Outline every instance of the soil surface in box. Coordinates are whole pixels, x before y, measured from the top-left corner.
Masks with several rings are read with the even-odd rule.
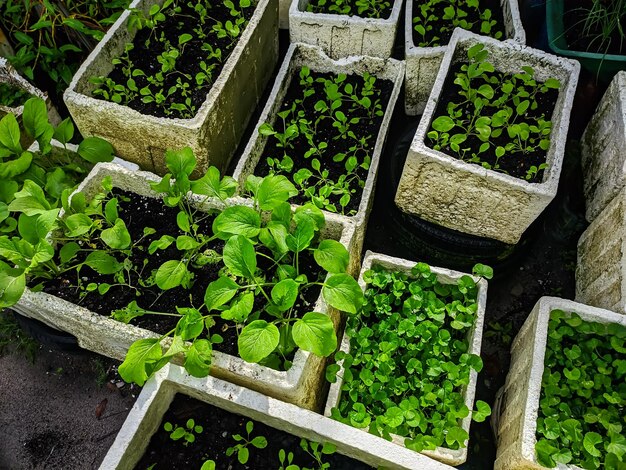
[[[142,113],[159,117],[181,117],[180,113],[170,107],[175,103],[184,103],[187,96],[191,97],[191,104],[197,111],[206,99],[208,91],[219,75],[226,61],[243,33],[243,26],[239,37],[233,42],[229,36],[218,38],[212,29],[215,24],[235,21],[228,10],[221,2],[215,2],[211,8],[209,2],[202,2],[208,9],[207,17],[203,25],[199,20],[200,16],[193,8],[194,2],[177,1],[163,12],[167,18],[153,29],[146,27],[138,31],[132,42],[134,46],[128,55],[133,70],[142,70],[146,75],[132,76],[139,90],[147,86],[155,93],[160,90],[166,97],[164,102],[157,106],[156,101],[145,103],[144,96],[139,93],[125,105]],[[163,86],[151,86],[148,77],[153,78],[156,73],[161,71],[163,65],[156,59],[162,54],[170,50],[169,43],[181,53],[175,61],[176,69],[165,72]],[[129,76],[122,70],[129,65],[125,60],[115,66],[108,77],[118,84],[126,85]],[[203,61],[210,67],[214,63],[210,80],[205,81],[201,87],[196,84],[196,75],[204,70],[200,67]],[[206,43],[221,51],[221,61],[208,58],[209,53],[202,49]],[[169,95],[171,89],[181,80],[191,86],[183,94],[180,89]],[[253,16],[255,5],[243,9],[243,15],[247,21]],[[178,47],[181,34],[191,34],[194,38]],[[203,40],[195,30],[199,28],[207,35]],[[181,8],[179,13],[171,14],[176,5]],[[172,114],[166,114],[163,109],[168,109]],[[184,79],[183,74],[189,76]]]
[[[74,303],[104,316],[110,315],[112,311],[126,307],[132,301],[136,301],[139,306],[148,310],[167,313],[176,313],[176,307],[202,306],[206,287],[219,277],[219,271],[224,266],[222,262],[197,268],[190,264],[188,268],[194,275],[190,290],[179,287],[163,291],[156,286],[135,288],[126,286],[114,286],[102,297],[97,291],[87,292],[77,287],[76,271],[69,271],[45,284],[44,291]],[[166,234],[175,238],[184,233],[177,227],[176,218],[179,209],[165,206],[161,199],[145,197],[115,188],[112,193],[119,198],[119,217],[125,221],[133,243],[142,238],[144,227],[153,227],[157,232],[144,238],[140,244],[144,250],[134,249],[131,258],[133,265],[141,267],[146,259],[147,263],[142,271],[145,279],[164,262],[174,259],[181,259],[182,253],[173,244],[164,250],[158,250],[152,255],[147,255],[147,248],[151,242]],[[132,319],[131,324],[163,334],[174,329],[178,320],[178,316],[149,314]],[[216,350],[237,356],[237,331],[232,322],[227,322],[216,316],[216,324],[211,330],[212,334],[219,333],[224,339],[223,343],[213,345]],[[294,307],[293,314],[298,318],[311,310],[320,293],[320,286],[312,286],[303,292]],[[321,276],[321,270],[307,250],[300,258],[300,269],[312,281]],[[85,265],[80,270],[81,285],[85,286],[91,283],[115,283],[110,275],[100,275]],[[198,218],[199,232],[212,235],[211,224],[216,214],[208,214],[204,219]],[[221,255],[225,243],[217,238],[206,245],[205,249],[213,249]],[[258,268],[265,273],[271,268],[271,262],[265,257],[257,256]],[[262,311],[265,304],[263,296],[256,296],[253,311]],[[131,270],[131,286],[139,286],[139,274]],[[88,253],[80,252],[77,263],[83,262]],[[98,239],[96,248],[105,249],[104,244]],[[260,318],[270,320],[262,314]]]
[[[142,459],[135,468],[143,470],[149,468],[158,469],[199,469],[206,460],[215,460],[216,469],[229,469],[272,470],[280,468],[279,452],[282,448],[287,453],[294,452],[293,463],[303,468],[319,468],[319,464],[300,447],[300,438],[250,419],[221,409],[178,393],[164,416],[158,431],[152,438]],[[249,445],[249,460],[244,466],[237,460],[237,454],[226,456],[227,449],[245,441],[235,441],[232,436],[238,434],[247,439],[246,424],[249,420],[254,422],[249,440],[261,435],[267,439],[267,446],[261,450]],[[201,425],[203,429],[202,433],[197,433],[195,442],[185,445],[184,440],[173,441],[163,427],[164,423],[168,422],[174,425],[184,426],[188,419],[193,419],[196,425]],[[330,468],[337,470],[365,470],[371,467],[337,453],[322,456],[324,462],[330,463]]]
[[[422,37],[413,27],[412,31],[413,37],[413,42],[416,46],[423,42],[431,43],[435,37],[439,38],[436,42],[436,46],[442,46],[448,44],[454,30],[449,19],[443,19],[444,13],[444,8],[453,2],[441,2],[437,19],[428,22],[433,26],[432,31],[427,31],[426,37]],[[490,9],[492,13],[492,20],[496,20],[496,25],[492,27],[492,37],[496,32],[500,31],[505,35],[504,19],[502,13],[502,7],[499,0],[480,0],[480,10],[483,11]],[[481,32],[481,22],[478,11],[472,8],[465,8],[462,10],[468,14],[463,19],[475,25],[469,30],[478,34],[485,34]],[[425,0],[413,1],[413,18],[418,17],[419,9]],[[502,40],[507,39],[504,36]],[[457,1],[458,4],[463,2]]]
[[[527,152],[506,153],[498,160],[495,153],[496,146],[503,146],[512,141],[505,129],[499,137],[490,139],[491,147],[486,151],[479,154],[481,161],[489,163],[493,167],[497,162],[500,168],[495,170],[524,180],[527,173],[531,166],[538,166],[546,162],[547,153],[538,146],[538,138],[536,148]],[[466,99],[458,94],[462,87],[454,83],[456,76],[461,70],[462,61],[451,66],[447,77],[433,117],[433,121],[441,116],[448,116],[447,107],[449,102],[460,103]],[[518,123],[525,122],[530,124],[543,115],[545,120],[552,120],[554,109],[558,96],[558,90],[550,89],[545,93],[537,93],[536,98],[538,106],[534,111],[530,107],[522,118],[517,119]],[[475,135],[467,134],[467,140],[462,144],[463,148],[479,149],[483,142]],[[474,106],[471,102],[461,106],[463,119],[469,120],[473,116]],[[446,145],[441,148],[442,152],[455,158],[463,160],[462,156]],[[539,170],[531,182],[542,182],[544,170]],[[426,144],[432,147],[434,141],[427,136],[425,140]],[[498,88],[494,87],[496,94],[493,99],[498,99]],[[552,129],[552,138],[556,129]],[[451,130],[451,135],[455,134]]]
[[[259,176],[264,176],[270,173],[271,169],[267,161],[268,156],[280,160],[285,153],[293,160],[293,170],[289,173],[282,171],[278,173],[285,174],[293,183],[293,174],[302,168],[309,168],[314,174],[305,186],[316,183],[316,173],[310,162],[317,157],[320,161],[320,171],[328,170],[327,180],[336,182],[346,173],[346,160],[334,161],[335,156],[344,153],[351,156],[350,148],[358,143],[360,139],[367,138],[366,146],[355,153],[359,164],[363,163],[366,152],[371,158],[384,115],[369,117],[362,110],[350,112],[351,101],[349,96],[342,97],[342,106],[335,111],[343,111],[348,119],[359,118],[358,123],[350,124],[349,128],[356,137],[341,137],[336,127],[332,127],[335,120],[328,117],[320,118],[325,114],[313,109],[318,100],[326,100],[324,84],[315,79],[335,79],[335,74],[310,72],[314,80],[312,87],[316,93],[295,106],[303,115],[298,119],[305,119],[315,123],[313,140],[318,147],[321,142],[325,142],[329,145],[323,152],[322,156],[316,155],[305,157],[306,152],[312,148],[303,132],[291,142],[292,147],[285,150],[278,146],[279,142],[274,136],[269,137],[254,173]],[[303,99],[304,89],[298,77],[298,72],[295,72],[279,112],[291,109],[295,102]],[[393,81],[377,79],[374,86],[374,93],[370,98],[373,106],[378,98],[384,114],[393,88]],[[345,214],[356,213],[360,204],[363,187],[355,182],[351,186],[352,194],[349,202],[344,209]],[[342,91],[347,83],[352,85],[356,94],[360,94],[364,81],[363,77],[349,74],[341,86]],[[359,166],[355,174],[364,186],[369,170]],[[292,203],[302,204],[311,201],[301,190],[300,194],[291,199]],[[284,133],[285,127],[279,116],[272,125],[278,133]],[[328,198],[341,213],[340,195],[331,194]]]
[[[563,22],[565,38],[569,49],[575,51],[594,52],[602,54],[616,54],[620,55],[626,53],[626,38],[622,37],[618,28],[614,28],[611,34],[608,35],[606,39],[603,39],[603,23],[599,21],[594,23],[592,18],[591,11],[595,3],[604,4],[607,11],[611,11],[611,3],[618,0],[566,0],[564,4]],[[624,17],[620,18],[624,29]],[[609,22],[609,17],[607,14],[606,20],[607,25]]]

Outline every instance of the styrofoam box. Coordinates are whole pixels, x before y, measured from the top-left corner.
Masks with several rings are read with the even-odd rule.
[[[415,266],[416,262],[367,251],[363,263],[359,279],[359,283],[364,293],[367,287],[363,277],[365,272],[376,266],[381,267],[388,271],[395,272],[402,272],[410,275],[411,269]],[[478,280],[477,309],[475,322],[468,334],[469,354],[480,355],[486,303],[487,289],[488,285],[485,279]],[[440,447],[433,450],[421,451],[424,455],[450,465],[459,465],[465,462],[467,457],[468,440],[464,448],[456,450]],[[472,418],[471,411],[473,409],[478,373],[473,369],[470,373],[469,383],[463,391],[464,402],[470,411],[469,415],[462,420],[461,426],[468,434]],[[332,408],[337,407],[341,398],[341,390],[343,383],[343,361],[338,361],[341,368],[337,375],[337,381],[331,385],[325,409],[325,415],[330,417]],[[465,273],[437,267],[431,267],[431,271],[437,275],[437,280],[443,284],[455,284]],[[350,353],[350,338],[344,333],[341,344],[341,352]],[[397,435],[392,435],[394,443],[404,448],[405,438]],[[367,431],[360,428],[359,432],[367,433]]]

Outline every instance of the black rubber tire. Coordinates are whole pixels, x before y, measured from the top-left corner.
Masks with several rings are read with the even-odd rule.
[[[78,344],[76,337],[66,332],[61,331],[51,327],[40,321],[19,314],[13,311],[16,320],[24,332],[40,343],[55,350],[71,353],[81,353],[85,351]]]

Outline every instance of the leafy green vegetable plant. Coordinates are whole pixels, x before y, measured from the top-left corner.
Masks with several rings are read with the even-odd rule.
[[[285,451],[284,449],[280,449],[279,454],[279,461],[280,463],[279,470],[325,470],[331,468],[330,464],[328,462],[324,462],[325,455],[333,455],[336,451],[336,446],[330,443],[321,444],[313,441],[309,441],[303,438],[300,442],[301,449],[314,459],[316,466],[310,469],[306,467],[301,467],[298,465],[293,463],[294,459],[294,453]]]
[[[232,178],[222,178],[214,167],[198,180],[189,179],[197,163],[190,149],[186,149],[167,152],[166,161],[170,173],[152,187],[162,194],[164,204],[177,209],[176,222],[180,234],[157,237],[154,227],[141,227],[141,236],[133,237],[119,212],[120,198],[111,195],[112,187],[109,179],[103,182],[104,191],[88,203],[81,193],[63,199],[64,218],[57,220],[58,209],[50,210],[39,187],[28,180],[10,209],[34,216],[32,226],[19,231],[25,239],[0,237],[0,256],[8,261],[0,266],[0,284],[3,288],[1,300],[8,306],[18,301],[24,291],[27,277],[37,290],[41,283],[65,273],[75,272],[76,286],[83,296],[103,296],[113,287],[131,290],[136,298],[125,307],[112,312],[113,318],[127,323],[144,315],[161,315],[179,317],[178,325],[160,338],[139,340],[132,345],[119,371],[124,379],[141,384],[175,355],[185,355],[185,367],[190,374],[202,377],[209,373],[213,343],[220,343],[223,338],[212,330],[218,317],[237,332],[239,355],[245,360],[279,368],[291,366],[288,357],[297,347],[326,357],[335,351],[337,341],[333,322],[327,314],[311,311],[296,315],[308,303],[304,295],[309,290],[320,291],[329,306],[355,314],[362,302],[363,296],[355,280],[346,271],[350,261],[347,249],[335,240],[319,240],[319,234],[325,223],[323,213],[312,205],[305,205],[292,213],[288,199],[296,190],[282,175],[248,179],[247,188],[254,195],[252,205],[230,205],[220,212],[206,213],[190,203],[186,192],[224,200],[233,195],[236,185]],[[179,301],[174,312],[156,312],[142,298],[145,289],[158,289],[162,295],[175,288],[190,289],[196,282],[207,283],[202,305]],[[144,271],[148,256],[171,247],[176,249],[174,258],[163,262],[150,273]],[[219,264],[218,279],[211,281],[196,277],[197,269],[209,264]],[[308,259],[319,267],[317,272],[303,272],[301,261]],[[200,228],[201,222],[214,215],[210,234]],[[86,282],[85,272],[96,274],[97,282]],[[165,353],[160,342],[171,336],[172,340]],[[144,253],[142,262],[133,261],[138,253]],[[55,241],[58,245],[57,257],[53,247]],[[218,252],[210,247],[223,246]],[[46,235],[58,227],[50,238]]]
[[[130,0],[93,0],[89,1],[79,0],[7,0],[0,3],[0,25],[6,33],[15,50],[15,55],[8,57],[9,62],[21,73],[31,80],[38,79],[40,75],[46,76],[60,95],[69,84],[72,77],[84,59],[128,5]]]
[[[365,18],[388,18],[390,14],[392,6],[390,0],[312,0],[307,4],[306,11],[316,13],[332,13],[342,15],[358,16]]]
[[[464,401],[462,390],[469,384],[471,370],[479,371],[483,368],[480,357],[469,352],[468,335],[476,320],[478,287],[474,279],[466,274],[454,284],[441,284],[426,263],[417,263],[410,274],[385,270],[377,265],[363,274],[367,285],[364,304],[358,316],[348,317],[345,334],[350,338],[350,353],[337,352],[334,359],[343,362],[343,380],[338,407],[331,410],[333,418],[350,425],[390,439],[392,434],[404,437],[406,446],[417,451],[430,450],[443,446],[453,449],[464,448],[468,434],[459,424],[470,412]],[[474,421],[482,421],[491,413],[487,403],[478,401],[473,415]],[[329,381],[335,382],[341,366],[334,364],[328,366],[326,375]],[[473,271],[489,279],[492,274],[491,268],[478,264]]]
[[[533,182],[540,181],[547,163],[534,164],[524,162],[524,157],[535,152],[545,152],[549,149],[552,124],[548,117],[537,112],[541,96],[560,88],[560,82],[552,77],[541,83],[536,81],[532,67],[522,66],[522,71],[512,75],[496,72],[493,65],[488,61],[488,52],[480,42],[467,50],[468,63],[462,65],[459,72],[455,72],[454,87],[460,99],[448,102],[444,112],[434,119],[426,141],[433,149],[450,152],[458,158],[497,171],[506,172],[501,166],[501,159],[519,159],[526,180]]]
[[[234,48],[252,14],[251,0],[240,0],[236,3],[230,0],[213,4],[205,0],[166,0],[162,5],[154,4],[146,14],[140,10],[133,10],[128,22],[129,30],[139,30],[132,43],[127,43],[122,55],[113,59],[114,70],[110,75],[117,73],[117,78],[101,76],[90,77],[91,82],[97,85],[92,95],[100,98],[153,114],[185,119],[192,118],[206,98],[206,94],[216,79],[224,63]],[[146,54],[146,50],[152,53],[156,66],[155,70],[144,70],[136,65],[137,59]],[[217,19],[225,15],[229,19],[224,22]],[[192,26],[188,23],[191,17],[194,21]]]
[[[170,433],[170,440],[176,441],[184,439],[184,445],[186,446],[190,444],[195,442],[196,436],[202,433],[204,429],[201,425],[196,425],[194,419],[188,419],[184,426],[173,425],[169,422],[164,423],[164,430]]]
[[[480,0],[427,0],[413,3],[414,42],[417,47],[436,47],[446,45],[451,36],[454,29],[458,27],[481,34],[491,36],[498,40],[503,38],[503,26],[497,22],[491,9],[483,7]]]
[[[348,215],[356,214],[353,199],[359,197],[365,184],[377,135],[362,131],[362,126],[368,122],[379,121],[384,114],[383,107],[380,97],[381,90],[375,76],[365,73],[360,77],[349,77],[356,80],[356,84],[344,74],[332,75],[315,73],[305,66],[299,71],[299,81],[293,80],[291,86],[300,90],[302,94],[293,100],[283,104],[274,123],[265,123],[259,127],[259,134],[270,138],[264,150],[265,163],[271,174],[288,176],[298,189],[303,200],[310,201],[321,209]],[[331,168],[339,173],[338,177],[331,175]]]
[[[53,137],[65,145],[73,136],[74,129],[69,118],[62,122],[56,129],[48,122],[46,105],[40,98],[31,98],[25,103],[22,118],[25,132],[37,140],[39,147],[37,153],[22,149],[20,128],[14,115],[8,114],[0,120],[0,240],[0,307],[12,306],[20,299],[26,284],[26,278],[44,272],[49,276],[51,272],[56,272],[56,266],[52,260],[54,253],[52,245],[46,237],[49,231],[56,226],[56,219],[61,206],[92,164],[101,161],[109,161],[113,158],[111,145],[103,139],[92,137],[83,140],[78,148],[78,154],[54,149],[50,143]]]
[[[535,448],[540,465],[552,468],[560,464],[576,465],[586,469],[626,469],[626,438],[624,434],[626,427],[626,327],[618,324],[605,324],[584,321],[575,313],[567,313],[561,310],[553,310],[550,316],[537,424],[537,442]]]
[[[226,455],[229,456],[236,454],[239,462],[244,465],[248,462],[249,456],[249,447],[251,446],[258,449],[264,449],[268,444],[267,439],[263,436],[257,436],[250,438],[255,424],[251,421],[247,421],[246,426],[246,438],[239,434],[232,435],[233,440],[237,442],[235,445],[226,449]]]
[[[30,95],[27,91],[21,88],[14,86],[9,83],[0,83],[0,105],[11,107],[17,107],[23,105],[28,99]]]

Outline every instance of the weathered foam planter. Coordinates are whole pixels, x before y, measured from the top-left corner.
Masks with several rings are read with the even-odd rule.
[[[367,251],[362,266],[358,281],[364,293],[367,287],[363,277],[364,273],[376,266],[382,267],[386,270],[406,273],[410,275],[411,269],[415,266],[416,262]],[[478,296],[477,301],[478,307],[475,324],[468,336],[470,354],[480,355],[487,293],[487,281],[481,278],[478,283]],[[439,447],[434,450],[425,450],[420,453],[449,465],[459,465],[465,462],[467,458],[467,449],[468,441],[463,449],[454,450],[443,447]],[[468,416],[462,420],[462,428],[469,433],[472,416],[471,411],[473,409],[478,373],[472,369],[468,386],[463,390],[464,402],[470,411]],[[343,384],[343,360],[337,363],[341,368],[337,375],[337,381],[331,384],[324,412],[325,416],[331,416],[331,410],[339,404],[341,397],[341,388]],[[437,274],[438,281],[445,284],[456,284],[457,280],[467,274],[443,268],[431,267],[431,271]],[[341,343],[340,350],[346,353],[350,353],[350,338],[344,333]],[[404,449],[404,437],[392,434],[393,443]],[[357,434],[369,435],[366,430],[355,429]]]
[[[230,412],[236,413],[297,436],[318,442],[335,444],[338,452],[376,467],[401,470],[443,470],[453,468],[406,449],[399,448],[392,443],[370,434],[355,433],[353,428],[318,414],[266,396],[257,392],[211,377],[200,379],[190,377],[178,366],[168,365],[146,383],[112,446],[101,465],[99,470],[132,470],[145,451],[152,436],[157,430],[176,393],[184,394]]]
[[[400,91],[404,74],[404,67],[402,62],[392,59],[385,60],[371,57],[351,57],[346,59],[334,60],[327,57],[322,50],[316,47],[303,44],[292,44],[280,69],[270,96],[256,126],[251,139],[246,147],[233,175],[242,188],[247,177],[253,173],[261,157],[268,138],[259,134],[258,129],[264,122],[274,122],[279,111],[288,88],[294,75],[296,75],[303,65],[316,72],[331,73],[361,74],[368,72],[380,79],[386,79],[394,81],[394,87],[385,111],[372,156],[370,166],[357,213],[353,216],[333,215],[343,220],[354,222],[356,229],[356,256],[359,257],[372,204],[379,163],[388,130],[389,123]],[[327,217],[332,213],[324,211]]]
[[[498,420],[497,439],[497,457],[494,466],[495,470],[546,470],[537,462],[535,450],[537,422],[547,340],[548,324],[551,311],[557,309],[567,312],[575,312],[585,321],[604,323],[619,323],[626,326],[626,317],[609,311],[554,297],[542,297],[537,303],[511,345],[511,363],[503,390],[502,412]],[[559,464],[558,469],[580,470],[577,466]]]
[[[166,150],[190,146],[198,159],[197,174],[204,173],[211,164],[224,171],[244,132],[250,117],[256,106],[273,71],[278,58],[278,0],[259,0],[251,19],[195,116],[190,119],[166,118],[143,114],[126,106],[92,97],[92,92],[97,87],[88,80],[94,76],[107,76],[114,67],[111,60],[123,53],[126,42],[132,41],[134,34],[129,33],[127,26],[130,11],[126,10],[115,23],[77,71],[64,95],[65,102],[83,136],[97,136],[107,139],[114,147],[118,156],[137,163],[144,169],[162,174],[167,173],[164,157]],[[129,7],[147,12],[154,3],[162,4],[163,0],[134,0]]]
[[[456,28],[452,37],[437,77],[436,82],[408,153],[395,200],[398,207],[403,211],[439,225],[473,235],[494,239],[510,244],[516,244],[525,230],[541,213],[556,194],[563,158],[571,109],[580,67],[577,62],[513,43],[502,42]],[[508,73],[517,73],[522,65],[529,65],[535,69],[535,76],[540,82],[552,77],[560,80],[563,88],[559,91],[552,119],[553,126],[550,146],[547,152],[546,162],[548,166],[540,183],[530,183],[522,179],[483,168],[479,165],[468,163],[428,147],[425,142],[426,135],[430,128],[448,71],[453,63],[465,60],[467,50],[480,42],[489,52],[489,59],[497,71]]]
[[[593,221],[615,196],[626,183],[626,155],[623,150],[626,146],[626,72],[620,71],[613,79],[598,106],[581,139],[581,157],[584,180],[584,191],[586,202],[586,217],[589,222]]]
[[[52,295],[41,292],[34,293],[27,288],[23,296],[13,309],[22,315],[39,320],[53,327],[74,335],[81,347],[118,360],[123,360],[130,345],[136,340],[144,338],[159,338],[159,334],[103,316]],[[299,349],[295,355],[292,366],[288,371],[282,372],[245,361],[241,358],[214,351],[211,374],[229,381],[254,389],[283,400],[308,408],[314,408],[322,405],[319,391],[326,359]],[[113,186],[145,196],[152,197],[158,196],[150,187],[149,182],[160,180],[155,174],[139,171],[132,171],[115,164],[98,164],[77,190],[83,192],[88,200],[100,191],[102,179],[110,175]],[[353,225],[333,217],[326,217],[326,227],[321,232],[322,238],[331,238],[339,241],[353,254]],[[249,204],[249,202],[235,197],[225,202],[202,196],[190,195],[191,203],[201,210],[220,209],[235,205]],[[339,311],[327,306],[321,294],[312,310],[328,313],[337,327],[339,323]]]
[[[19,89],[26,91],[29,95],[43,99],[46,103],[48,111],[48,116],[52,124],[57,125],[61,122],[60,116],[50,101],[45,93],[32,85],[19,74],[8,62],[4,57],[0,57],[0,83],[5,83]],[[12,107],[6,106],[0,104],[0,119],[10,113],[14,114],[21,126],[21,118],[24,108],[23,106]],[[33,139],[23,135],[21,144],[23,148],[27,148],[32,143]]]
[[[386,58],[391,57],[402,6],[403,0],[394,0],[389,18],[385,19],[365,18],[353,16],[323,13],[314,13],[305,11],[310,0],[291,0],[289,11],[289,26],[291,43],[300,42],[321,47],[329,56],[335,59],[356,55]]]
[[[626,314],[626,185],[620,191],[606,207],[593,221],[581,236],[578,242],[578,249],[576,273],[576,300],[586,304]]]
[[[423,112],[436,80],[438,71],[448,46],[428,47],[420,47],[415,45],[413,41],[413,6],[414,0],[407,0],[405,16],[405,48],[406,70],[405,93],[405,112],[409,115],[418,115]],[[525,44],[526,38],[521,19],[517,0],[500,0],[504,22],[504,31],[506,38],[520,44]]]

